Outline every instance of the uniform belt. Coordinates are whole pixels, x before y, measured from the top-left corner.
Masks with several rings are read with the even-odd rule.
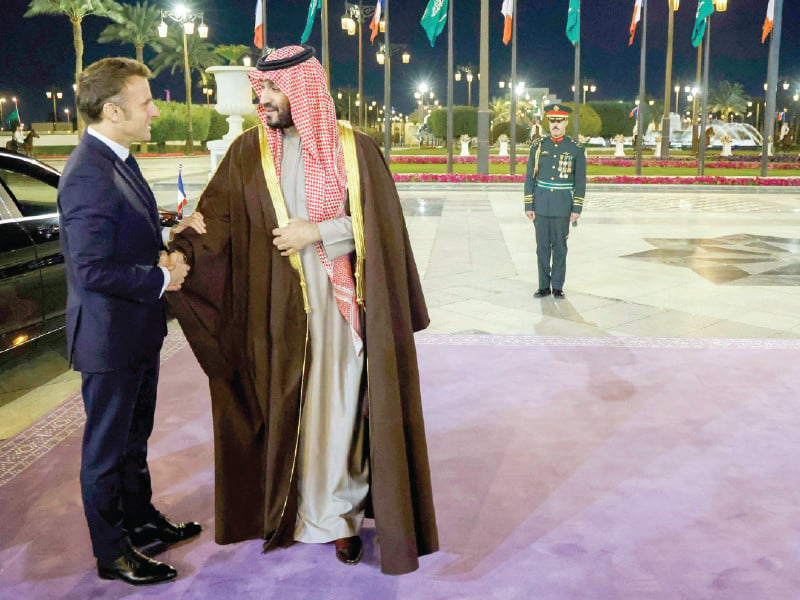
[[[565,189],[572,190],[575,184],[571,182],[555,182],[541,181],[537,181],[536,185],[543,188],[550,189]]]

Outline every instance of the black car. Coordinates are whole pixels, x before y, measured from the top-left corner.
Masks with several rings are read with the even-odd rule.
[[[22,155],[0,150],[0,392],[8,391],[9,381],[1,374],[20,369],[30,353],[43,347],[63,353],[66,298],[67,291],[63,257],[61,253],[59,223],[57,209],[57,188],[60,176],[59,171],[39,161]],[[162,226],[171,226],[178,220],[174,212],[161,211]]]

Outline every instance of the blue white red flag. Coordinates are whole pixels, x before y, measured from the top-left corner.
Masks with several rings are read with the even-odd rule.
[[[639,107],[637,106],[636,105],[630,113],[629,112],[629,117],[635,117],[638,115],[638,111]]]
[[[380,24],[383,4],[383,0],[377,0],[376,6],[373,18],[370,24],[371,34],[370,38],[370,42],[373,43],[375,38],[378,34],[380,29]]]
[[[180,170],[179,171],[177,186],[177,212],[179,218],[183,218],[183,210],[188,204],[187,198],[182,179],[182,174]]]

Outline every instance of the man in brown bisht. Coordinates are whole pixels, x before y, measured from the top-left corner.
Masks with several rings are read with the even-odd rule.
[[[172,304],[194,352],[210,380],[215,439],[216,485],[216,541],[221,544],[264,538],[264,551],[295,542],[335,543],[336,557],[347,565],[359,562],[363,550],[359,531],[364,516],[374,517],[383,573],[400,574],[416,570],[419,556],[437,551],[438,545],[413,332],[427,327],[429,320],[397,192],[380,150],[370,138],[337,121],[325,74],[310,47],[288,46],[263,57],[249,77],[259,99],[260,125],[243,133],[232,144],[200,198],[197,210],[205,216],[207,234],[182,233],[170,247],[185,253],[193,273]]]

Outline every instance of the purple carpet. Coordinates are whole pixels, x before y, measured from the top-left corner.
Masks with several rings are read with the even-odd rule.
[[[17,600],[61,598],[193,598],[542,600],[587,599],[787,600],[800,597],[800,378],[797,372],[800,342],[793,340],[692,340],[621,338],[552,338],[509,336],[419,336],[425,414],[442,551],[423,559],[417,573],[396,577],[381,575],[373,523],[367,520],[364,561],[351,568],[337,562],[331,545],[302,545],[262,555],[259,541],[218,547],[213,541],[213,449],[207,382],[178,332],[165,345],[157,420],[150,451],[156,506],[174,518],[199,520],[205,529],[200,538],[158,556],[180,570],[177,581],[144,589],[97,579],[80,501],[78,478],[83,411],[76,397],[28,430],[0,445],[0,598]]]

